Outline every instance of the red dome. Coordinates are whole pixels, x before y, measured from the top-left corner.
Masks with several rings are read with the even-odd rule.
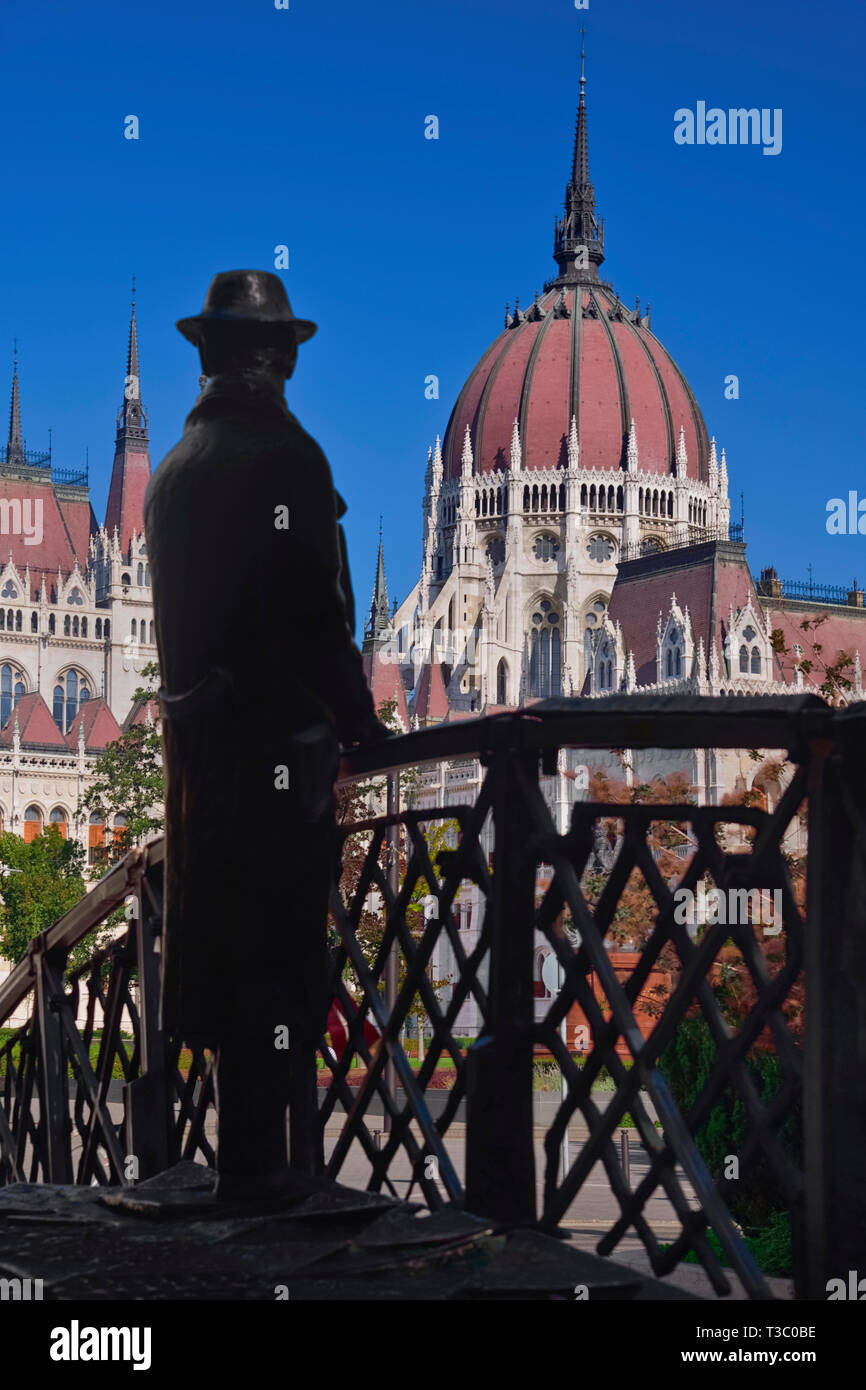
[[[607,285],[600,283],[554,285],[524,314],[512,315],[506,328],[485,353],[463,387],[449,421],[443,453],[445,478],[459,478],[465,430],[469,426],[476,473],[508,468],[514,420],[518,420],[524,468],[567,467],[567,438],[573,415],[577,422],[580,467],[603,469],[624,468],[630,420],[634,418],[640,471],[672,474],[682,427],[689,477],[708,482],[709,441],[703,416],[685,377],[637,311],[626,310]]]

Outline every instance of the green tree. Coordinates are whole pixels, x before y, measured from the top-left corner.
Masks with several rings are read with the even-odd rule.
[[[76,841],[64,838],[55,825],[50,825],[46,831],[29,842],[10,832],[0,833],[0,860],[3,866],[0,912],[0,955],[16,963],[23,957],[31,940],[51,925],[85,895],[86,886],[83,874],[85,853]]]
[[[163,829],[165,788],[161,736],[154,722],[133,724],[106,747],[94,764],[92,781],[78,809],[87,815],[97,814],[107,826],[114,814],[123,814],[126,822],[125,828],[114,836],[113,844],[107,843],[104,858],[121,853]],[[158,701],[159,670],[156,663],[148,663],[141,672],[146,684],[135,691],[135,702]],[[96,876],[100,876],[105,867],[104,863],[98,867]]]

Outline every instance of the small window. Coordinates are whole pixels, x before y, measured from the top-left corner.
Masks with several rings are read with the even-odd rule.
[[[539,560],[547,562],[556,560],[560,549],[559,544],[556,538],[550,535],[542,535],[537,538],[534,545],[534,551],[535,557]]]
[[[598,563],[603,563],[609,561],[614,551],[614,544],[608,537],[602,534],[592,535],[587,545],[586,552],[589,558]]]

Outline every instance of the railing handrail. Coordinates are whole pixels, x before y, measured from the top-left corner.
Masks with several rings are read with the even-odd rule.
[[[36,957],[61,948],[68,951],[119,906],[134,889],[139,879],[150,866],[163,861],[165,840],[161,837],[143,846],[130,849],[119,862],[111,867],[99,882],[52,925],[30,941],[25,954],[0,987],[0,1025],[9,1018],[34,987],[36,976]]]
[[[790,748],[804,739],[828,734],[834,710],[816,694],[801,693],[788,696],[669,696],[613,695],[604,698],[568,697],[539,701],[514,712],[443,723],[392,737],[345,753],[340,765],[340,781],[381,774],[407,766],[486,753],[509,744],[515,748],[538,749],[566,746],[585,748]]]

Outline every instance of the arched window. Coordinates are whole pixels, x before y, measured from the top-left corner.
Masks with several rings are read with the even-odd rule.
[[[80,708],[92,695],[86,677],[81,677],[74,669],[66,672],[65,676],[61,676],[53,691],[53,717],[62,733],[68,732]]]
[[[143,583],[143,577],[144,571],[143,564],[139,563],[137,567],[137,577],[136,582],[140,587]]]
[[[503,705],[507,703],[506,697],[507,689],[507,664],[504,658],[499,661],[497,669],[497,694],[496,701],[498,705]]]
[[[550,600],[545,599],[540,602],[537,610],[532,613],[530,631],[530,650],[529,693],[531,698],[552,698],[561,695],[561,621]]]
[[[759,650],[755,645],[751,652],[751,674],[761,674],[761,658]]]
[[[43,823],[41,810],[37,807],[32,805],[25,810],[24,817],[24,838],[25,842],[29,843],[42,834]]]
[[[587,505],[587,485],[583,484],[581,487],[580,500],[580,505],[585,508]]]
[[[49,615],[48,625],[49,633],[54,636],[55,633],[55,617],[54,613]]]
[[[88,851],[88,861],[91,866],[105,858],[105,827],[104,820],[98,813],[92,812],[89,818]]]
[[[523,510],[527,512],[530,508],[530,490],[528,486],[525,485],[523,493]]]
[[[131,585],[131,577],[129,573],[124,572],[121,577],[121,581],[122,585],[127,586]]]
[[[95,624],[95,635],[97,639],[101,639],[102,635],[102,620],[99,618],[97,618]]]
[[[81,617],[81,634],[83,638],[86,638],[88,634],[88,621],[86,617]]]
[[[35,634],[38,630],[38,616],[36,612],[31,613],[31,632]]]
[[[739,652],[739,669],[741,673],[748,673],[749,667],[749,655],[747,647],[745,645],[741,645]]]
[[[151,620],[149,630],[149,641],[150,645],[154,645],[155,643],[154,622]],[[504,557],[504,541],[503,543],[503,559]]]
[[[127,838],[127,819],[125,815],[118,813],[113,817],[113,837],[114,857],[119,859],[128,847]]]
[[[106,619],[104,623],[103,634],[106,639],[110,638],[110,620]]]
[[[617,489],[616,498],[616,508],[618,512],[623,512],[624,508],[624,498],[623,489],[620,485]]]
[[[666,655],[665,674],[669,679],[673,674],[673,653],[671,648],[668,648]]]
[[[532,486],[532,508],[533,512],[537,512],[539,509],[539,490],[537,485]]]
[[[77,637],[80,635],[79,624],[79,619],[77,615],[73,617],[72,628],[72,636]]]
[[[675,673],[676,677],[680,677],[682,674],[682,650],[678,645],[675,651]]]
[[[56,826],[60,834],[64,839],[68,838],[68,818],[65,810],[60,807],[55,807],[51,812],[49,818],[49,823]]]
[[[674,498],[672,492],[668,494],[667,513],[669,518],[673,518],[673,506]]]
[[[137,640],[138,633],[137,628],[137,621],[132,618],[131,623],[130,633],[131,631],[131,637],[133,641]]]
[[[71,636],[71,617],[67,614],[64,618],[64,636]]]
[[[25,693],[25,686],[22,673],[8,663],[4,663],[0,670],[0,725],[5,726],[14,708]]]
[[[594,484],[590,486],[589,501],[589,509],[593,511],[597,510],[596,503],[596,488]]]

